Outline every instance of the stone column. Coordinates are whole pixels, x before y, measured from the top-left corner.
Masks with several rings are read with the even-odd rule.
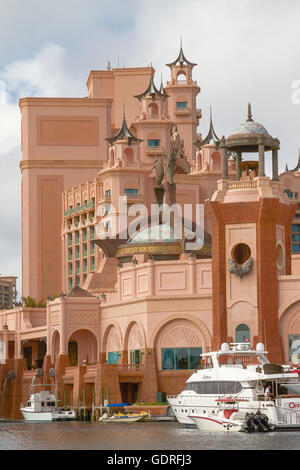
[[[9,359],[8,345],[9,341],[9,334],[7,325],[6,324],[3,328],[3,336],[5,347],[5,358],[4,356],[5,362]]]
[[[118,296],[118,300],[120,301],[122,297],[122,292],[121,288],[122,290],[121,279],[121,274],[119,266],[117,269],[117,282]]]
[[[68,353],[66,342],[66,299],[64,298],[60,298],[60,348],[59,355],[67,355]]]
[[[50,307],[48,299],[46,302],[46,306],[47,330],[47,350],[46,355],[49,355],[49,357],[52,353],[51,340],[50,319]]]
[[[155,291],[154,280],[154,260],[150,259],[148,260],[149,268],[149,294],[150,296],[154,296]]]
[[[195,256],[191,255],[191,256],[188,261],[189,271],[190,284],[189,293],[192,295],[196,294],[196,272],[195,268],[196,268],[195,260]]]
[[[258,140],[258,145],[259,159],[259,163],[258,176],[263,177],[265,176],[265,149],[264,140],[263,136],[260,136]]]
[[[272,180],[277,181],[279,181],[278,172],[278,148],[274,148],[273,150],[272,148]]]
[[[241,152],[236,152],[236,181],[239,181],[241,177]]]
[[[226,145],[226,141],[224,136],[223,136],[220,142],[220,148],[222,159],[222,178],[224,179],[228,179],[228,158]]]

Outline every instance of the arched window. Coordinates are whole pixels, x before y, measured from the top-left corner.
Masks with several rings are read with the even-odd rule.
[[[179,71],[179,73],[177,75],[177,83],[186,83],[187,80],[186,77],[185,73],[183,71]]]
[[[158,108],[156,104],[155,103],[151,103],[148,107],[148,114],[151,119],[157,119],[158,117]]]
[[[126,162],[129,163],[133,163],[134,161],[134,153],[132,148],[126,148],[124,152],[124,153],[126,157]]]
[[[249,327],[245,324],[239,324],[236,329],[235,332],[235,342],[237,343],[246,342],[250,342],[250,331]]]

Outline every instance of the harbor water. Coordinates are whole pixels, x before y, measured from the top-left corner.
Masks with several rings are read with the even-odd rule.
[[[0,450],[183,450],[187,451],[198,450],[300,450],[300,431],[261,433],[252,434],[246,433],[201,433],[195,428],[184,427],[176,422],[166,422],[124,423],[120,424],[92,422],[82,422],[78,421],[68,422],[33,423],[22,421],[0,421]]]

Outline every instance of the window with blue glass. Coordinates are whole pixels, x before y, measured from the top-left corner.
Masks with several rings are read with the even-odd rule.
[[[202,348],[162,348],[161,354],[162,358],[162,370],[183,369],[196,369],[200,363],[202,351]]]
[[[105,193],[106,197],[111,197],[111,190],[109,189],[110,190],[106,190]]]
[[[124,191],[125,195],[131,196],[132,197],[136,197],[138,194],[138,189],[136,189],[126,188]]]
[[[160,147],[160,139],[148,139],[148,147]]]
[[[108,364],[118,364],[119,356],[120,356],[120,352],[118,351],[116,352],[108,352]]]
[[[180,110],[181,109],[187,109],[187,102],[185,101],[180,101],[176,102],[176,108]]]
[[[291,198],[293,197],[293,193],[289,190],[287,189],[283,191],[289,196],[287,197]]]
[[[300,253],[300,244],[292,244],[292,253]]]

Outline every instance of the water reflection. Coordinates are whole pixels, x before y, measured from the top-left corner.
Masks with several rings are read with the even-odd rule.
[[[158,423],[106,424],[95,422],[32,423],[20,421],[0,422],[0,449],[15,450],[120,450],[140,450],[144,449],[155,450],[215,450],[219,449],[236,450],[291,450],[300,449],[299,432],[276,432],[259,434],[235,433],[200,433],[196,428],[185,428],[176,423]]]

